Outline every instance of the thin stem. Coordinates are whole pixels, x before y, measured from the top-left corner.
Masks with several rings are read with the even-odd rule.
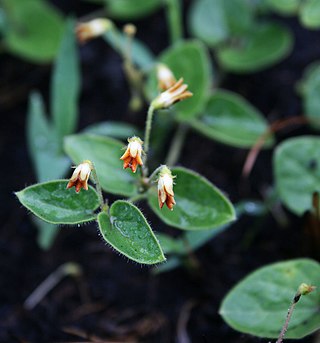
[[[181,39],[183,35],[182,32],[182,23],[181,10],[182,12],[181,5],[181,0],[167,0],[166,15],[170,33],[170,39],[172,44],[176,42]]]
[[[170,147],[169,152],[166,159],[166,165],[171,166],[175,165],[179,158],[181,153],[186,136],[188,132],[189,128],[186,124],[179,124],[177,131],[176,131]]]
[[[96,190],[98,194],[100,203],[100,207],[101,211],[105,211],[107,210],[107,206],[104,200],[101,186],[97,175],[95,167],[93,167],[92,173],[91,171],[93,181],[95,185]]]
[[[144,144],[144,152],[145,152],[143,172],[143,176],[146,176],[147,172],[147,161],[150,141],[150,137],[152,125],[153,115],[155,110],[151,103],[151,105],[149,107],[147,115],[146,123],[145,127]]]
[[[149,184],[152,180],[158,173],[163,167],[163,165],[160,165],[159,167],[155,169],[149,177]]]

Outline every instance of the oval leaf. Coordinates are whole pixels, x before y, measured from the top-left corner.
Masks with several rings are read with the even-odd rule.
[[[246,333],[261,337],[274,338],[278,337],[279,333],[287,315],[288,308],[300,284],[304,282],[308,284],[316,285],[320,285],[320,266],[317,262],[306,259],[300,259],[273,264],[259,269],[248,276],[234,287],[224,299],[219,312],[227,323],[236,330]],[[319,292],[314,292],[301,298],[295,309],[286,334],[286,338],[292,338],[296,339],[301,338],[311,333],[320,327],[320,320],[319,305],[320,299]]]
[[[212,76],[211,64],[209,59],[207,50],[203,44],[197,41],[185,41],[174,45],[165,51],[159,58],[160,62],[166,64],[173,72],[177,79],[183,78],[185,83],[188,85],[188,90],[194,93],[192,97],[173,106],[179,120],[186,121],[191,119],[200,114],[206,103],[209,92]],[[149,79],[147,89],[150,99],[155,98],[158,94],[155,74],[152,74]]]
[[[84,132],[92,134],[97,135],[107,136],[119,139],[126,139],[135,135],[137,135],[138,131],[138,129],[132,125],[123,122],[109,121],[104,121],[106,122],[102,122],[94,124],[93,124],[85,128]]]
[[[218,59],[222,67],[230,71],[240,73],[253,72],[270,66],[286,57],[292,49],[293,43],[293,39],[292,35],[288,29],[278,24],[270,23],[266,24],[260,25],[254,27],[236,43],[234,41],[231,45],[222,47],[217,52]]]
[[[320,2],[317,0],[308,0],[303,3],[300,10],[300,20],[301,22],[306,28],[311,29],[319,29],[320,27]]]
[[[303,137],[288,139],[277,147],[274,156],[274,165],[276,186],[282,201],[289,209],[298,215],[301,215],[312,208],[312,198],[314,192],[320,192],[320,138],[316,137],[307,136]]]
[[[19,200],[24,206],[41,219],[50,223],[57,224],[76,224],[94,220],[97,216],[93,213],[99,206],[99,199],[97,194],[93,187],[89,187],[88,191],[82,190],[78,195],[74,189],[66,189],[68,181],[66,180],[57,180],[33,185],[28,187],[21,191],[16,193]]]
[[[4,0],[4,6],[8,19],[8,27],[4,38],[6,47],[13,53],[35,62],[47,62],[54,58],[57,53],[63,30],[63,22],[60,13],[53,7],[49,5],[46,1],[34,0],[23,1],[19,0]]]
[[[159,208],[156,187],[150,189],[148,195],[148,202],[153,211],[167,224],[185,230],[199,230],[216,228],[235,219],[235,212],[233,207],[229,200],[213,185],[209,181],[192,171],[184,168],[173,168],[172,173],[176,176],[174,189],[176,204],[173,211],[168,210],[165,205],[162,209]]]
[[[101,186],[105,191],[126,196],[131,196],[137,193],[137,187],[136,183],[138,178],[137,174],[133,174],[130,169],[123,170],[123,164],[120,158],[123,152],[123,143],[110,138],[86,134],[67,136],[65,142],[65,151],[77,165],[84,160],[90,160],[94,163]]]
[[[142,213],[136,206],[126,201],[115,201],[110,208],[110,217],[105,213],[99,213],[98,218],[99,228],[104,239],[114,248],[122,254],[134,261],[145,264],[154,264],[166,261],[159,243]]]
[[[253,146],[262,135],[267,131],[268,127],[266,120],[261,113],[242,97],[231,92],[223,91],[216,91],[210,98],[206,108],[201,116],[192,122],[192,126],[200,132],[207,136],[223,143],[238,147],[242,147],[247,148]],[[267,146],[271,146],[273,139],[268,139],[265,144]]]

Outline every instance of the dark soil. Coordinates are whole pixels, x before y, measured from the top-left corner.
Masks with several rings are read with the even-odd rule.
[[[268,263],[304,256],[317,258],[307,239],[303,220],[286,213],[289,219],[289,226],[281,227],[271,214],[259,219],[245,217],[195,253],[200,268],[193,272],[181,268],[174,271],[154,276],[150,268],[132,263],[111,250],[99,237],[95,224],[77,228],[62,227],[52,250],[42,251],[36,244],[36,230],[27,212],[19,203],[13,193],[36,181],[26,146],[25,125],[28,94],[32,89],[39,89],[44,96],[47,104],[51,67],[34,65],[9,55],[0,55],[0,95],[1,121],[0,146],[2,166],[1,172],[0,215],[2,226],[0,233],[0,304],[0,342],[69,342],[73,341],[138,342],[268,342],[233,331],[217,313],[222,297],[242,278],[255,269]],[[259,73],[241,76],[229,75],[222,86],[242,94],[265,114],[270,122],[279,119],[302,114],[301,103],[295,92],[295,84],[301,77],[303,69],[311,62],[320,58],[320,34],[302,29],[295,19],[274,18],[286,23],[294,33],[296,40],[293,54],[277,66]],[[114,120],[127,121],[143,127],[146,113],[131,114],[127,108],[129,93],[127,84],[121,69],[121,58],[100,39],[81,47],[82,81],[81,112],[79,129],[97,121]],[[204,175],[227,193],[233,203],[245,198],[261,200],[267,188],[272,185],[272,151],[262,151],[249,178],[243,180],[241,172],[247,151],[224,146],[190,132],[179,163]],[[84,269],[81,279],[64,278],[32,311],[23,310],[23,303],[37,285],[62,264],[71,261],[76,262]],[[136,23],[139,38],[147,42],[155,53],[160,52],[168,43],[164,12],[160,12]],[[94,10],[94,6],[84,3],[57,1],[53,2],[66,13],[75,13],[80,16]],[[283,130],[277,136],[279,142],[290,136],[313,132],[303,126],[293,130]],[[156,231],[162,231],[164,226],[144,206],[140,204]],[[311,342],[316,338],[311,336],[300,341]]]

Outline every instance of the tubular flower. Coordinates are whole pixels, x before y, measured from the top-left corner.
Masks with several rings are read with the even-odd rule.
[[[109,29],[110,29],[113,24],[110,20],[102,18],[97,18],[99,19],[95,19],[88,22],[82,23],[77,24],[75,31],[79,42],[84,43],[92,39],[100,36],[104,33]]]
[[[128,139],[128,144],[127,148],[125,152],[121,157],[120,159],[124,161],[123,168],[125,169],[129,167],[132,171],[134,173],[136,172],[137,166],[138,165],[142,166],[143,164],[142,158],[141,156],[143,152],[142,147],[143,141],[138,137],[133,137]]]
[[[174,75],[170,69],[164,64],[158,64],[157,68],[157,72],[158,86],[160,90],[165,91],[173,86],[177,81]]]
[[[71,187],[75,186],[76,193],[79,193],[81,189],[82,188],[86,190],[88,190],[88,184],[87,184],[90,174],[93,169],[93,166],[91,162],[92,161],[86,160],[80,164],[76,167],[67,185],[67,189],[71,188]]]
[[[177,102],[184,100],[192,96],[194,94],[189,91],[187,91],[188,85],[184,84],[183,83],[183,78],[179,78],[181,79],[178,81],[171,87],[159,95],[153,100],[151,105],[152,105],[154,109],[164,109],[169,107]]]
[[[158,199],[160,210],[166,202],[167,207],[171,210],[173,210],[173,207],[176,203],[174,199],[173,184],[173,180],[174,178],[170,170],[167,166],[163,166],[159,174],[158,185]]]

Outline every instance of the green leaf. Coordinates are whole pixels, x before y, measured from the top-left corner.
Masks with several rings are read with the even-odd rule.
[[[99,213],[98,218],[99,228],[104,239],[115,249],[130,259],[139,263],[148,264],[155,264],[165,261],[165,258],[161,249],[160,245],[145,218],[138,208],[129,202],[119,200],[114,202],[110,208],[110,217],[105,213]]]
[[[267,122],[261,113],[242,97],[234,93],[226,91],[218,90],[211,96],[203,113],[200,117],[195,119],[192,123],[192,127],[207,136],[220,142],[234,146],[247,148],[253,146],[262,135],[267,131],[268,127]],[[273,142],[272,138],[266,141],[265,146],[270,146]]]
[[[134,38],[132,42],[131,51],[131,56],[134,63],[140,68],[144,70],[149,68],[153,65],[155,57],[149,48],[141,41],[136,38]],[[107,43],[111,45],[113,49],[121,55],[123,54],[123,49],[125,45],[128,42],[127,37],[114,26],[113,25],[112,30],[108,30],[103,36]]]
[[[194,93],[192,97],[173,106],[179,120],[186,121],[190,120],[201,113],[206,103],[209,93],[212,76],[211,63],[206,49],[204,45],[198,41],[191,40],[193,41],[183,41],[176,44],[168,49],[160,56],[159,61],[167,65],[173,72],[176,78],[179,79],[183,77],[185,83],[189,86],[187,89]],[[148,81],[147,90],[149,98],[152,99],[157,96],[157,82],[155,73],[152,73]]]
[[[135,135],[139,135],[139,130],[134,126],[123,122],[109,121],[105,121],[107,122],[102,122],[91,125],[85,128],[84,133],[87,133],[97,135],[107,136],[119,139],[126,139]]]
[[[49,250],[52,245],[55,239],[55,238],[59,232],[59,229],[57,225],[46,222],[42,220],[35,216],[32,217],[33,221],[35,224],[38,230],[37,241],[40,247],[44,250]]]
[[[278,62],[286,57],[291,52],[293,44],[293,38],[291,32],[283,26],[273,23],[267,23],[254,26],[249,32],[236,42],[232,42],[228,45],[221,47],[217,52],[217,58],[223,69],[237,73],[241,73],[254,72],[268,67]]]
[[[167,262],[156,266],[152,269],[152,273],[156,275],[161,273],[170,271],[179,267],[183,262],[183,260],[179,257],[174,256],[170,256],[166,261]]]
[[[297,14],[302,1],[300,0],[266,0],[267,5],[273,10],[281,15],[292,15]]]
[[[291,211],[300,216],[312,208],[312,196],[314,192],[320,192],[320,138],[309,136],[300,137],[289,139],[279,145],[276,150],[274,156],[274,166],[276,186],[282,201]]]
[[[215,46],[228,38],[229,34],[229,30],[228,25],[226,21],[223,4],[224,0],[219,0],[215,1],[209,0],[197,0],[192,3],[190,8],[188,21],[190,30],[192,35],[200,39],[210,46],[212,47]]]
[[[179,238],[173,238],[170,236],[166,234],[162,233],[157,233],[156,236],[159,241],[160,245],[162,249],[165,254],[173,254],[184,255],[187,249],[186,248],[183,241]]]
[[[63,137],[74,132],[77,124],[78,108],[78,100],[80,88],[80,74],[76,43],[74,35],[74,20],[69,20],[66,25],[64,36],[61,44],[59,54],[55,63],[52,80],[51,91],[51,112],[56,133],[62,145]]]
[[[138,19],[151,14],[161,7],[163,2],[162,0],[105,0],[108,16],[116,19],[125,20],[129,20]]]
[[[311,29],[319,29],[320,27],[320,4],[318,0],[309,0],[304,2],[303,2],[300,8],[300,13],[299,11],[300,16],[300,20],[303,26],[304,25],[306,28]]]
[[[41,182],[58,178],[63,177],[67,170],[70,163],[68,158],[60,153],[59,152],[59,143],[46,116],[43,101],[41,95],[38,93],[32,93],[30,97],[27,121],[27,135],[28,149],[31,156],[34,167],[36,171],[37,180]]]
[[[123,162],[119,159],[123,153],[124,144],[116,140],[110,138],[85,134],[73,135],[65,138],[65,151],[71,158],[75,164],[79,164],[84,160],[89,160],[93,162],[102,188],[106,191],[114,194],[118,194],[126,196],[132,196],[137,193],[137,189],[138,175],[133,173],[130,169],[123,170]]]
[[[6,47],[10,52],[34,62],[47,62],[53,59],[57,53],[62,34],[63,22],[60,13],[53,7],[49,5],[46,1],[34,0],[23,1],[19,0],[2,0],[4,7],[8,26],[6,29],[4,38]]]
[[[207,180],[196,173],[185,168],[172,168],[172,174],[176,176],[174,189],[176,204],[172,212],[164,206],[162,210],[159,208],[157,194],[155,187],[151,188],[148,193],[148,202],[153,211],[167,224],[185,230],[194,230],[213,229],[230,222],[235,219],[235,214],[233,206],[227,198],[213,185]]]
[[[219,312],[227,323],[236,330],[246,333],[261,337],[274,338],[278,337],[279,333],[287,315],[288,308],[300,284],[305,283],[315,285],[320,285],[320,266],[317,262],[307,259],[298,259],[285,262],[275,263],[259,269],[248,276],[234,287],[227,295],[223,301]],[[286,334],[286,338],[299,339],[311,333],[320,327],[320,318],[319,307],[320,299],[319,292],[314,292],[301,298],[295,309],[289,324],[289,328]]]
[[[66,189],[68,181],[66,180],[57,180],[33,185],[26,188],[16,194],[20,202],[30,211],[41,219],[53,224],[76,224],[94,220],[97,216],[93,213],[99,206],[99,199],[97,194],[93,187],[89,187],[88,191],[82,190],[78,195],[74,189]]]

